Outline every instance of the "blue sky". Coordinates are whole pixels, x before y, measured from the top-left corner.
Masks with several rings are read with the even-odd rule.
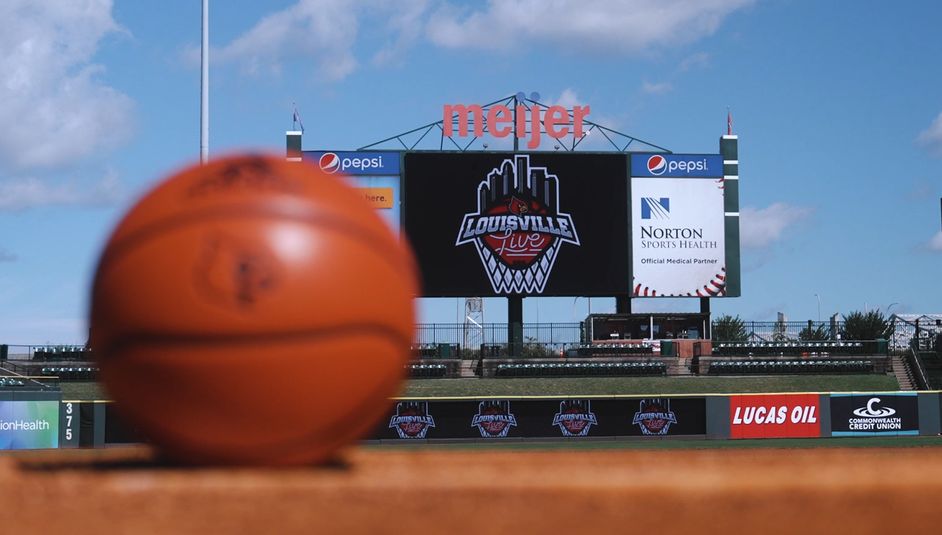
[[[817,319],[819,295],[821,316],[875,307],[893,312],[942,312],[940,207],[942,177],[942,42],[937,35],[942,8],[939,2],[821,2],[809,0],[494,1],[490,2],[341,0],[248,2],[214,2],[211,8],[211,156],[253,147],[284,151],[284,133],[291,125],[292,103],[297,103],[305,125],[304,148],[352,149],[439,119],[445,102],[486,102],[523,91],[540,93],[545,102],[590,104],[594,121],[679,152],[716,152],[730,106],[740,143],[743,268],[743,298],[714,300],[713,311],[763,321],[782,311],[791,319]],[[199,158],[200,1],[6,0],[0,7],[0,318],[0,344],[84,343],[88,287],[97,256],[112,227],[134,200],[166,174]],[[587,299],[526,299],[526,321],[570,321],[586,315]],[[456,300],[421,300],[421,321],[456,321]],[[637,300],[635,310],[694,310],[696,301]],[[490,299],[485,305],[485,321],[505,320],[505,303]],[[613,310],[613,300],[592,299],[592,311]]]

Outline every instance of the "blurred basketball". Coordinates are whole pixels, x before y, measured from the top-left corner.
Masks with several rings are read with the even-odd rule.
[[[292,464],[319,462],[373,429],[399,388],[412,339],[417,281],[412,255],[355,189],[311,165],[266,155],[239,155],[188,168],[170,177],[139,201],[113,231],[99,261],[91,295],[90,342],[99,362],[101,381],[123,417],[172,458],[189,463]]]

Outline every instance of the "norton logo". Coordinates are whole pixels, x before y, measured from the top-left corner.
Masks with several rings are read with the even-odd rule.
[[[335,173],[340,169],[341,159],[337,154],[330,152],[322,154],[318,161],[321,170],[329,174]]]
[[[641,220],[649,220],[653,218],[658,219],[670,219],[670,198],[659,198],[643,197],[641,200]]]
[[[558,253],[565,242],[579,247],[580,243],[572,218],[559,210],[559,177],[548,173],[546,167],[530,167],[529,155],[517,155],[512,159],[506,159],[479,184],[476,193],[478,207],[476,212],[465,214],[454,245],[474,244],[495,293],[542,293],[549,278]]]
[[[666,171],[668,166],[667,161],[665,157],[661,155],[651,155],[647,161],[647,168],[649,172],[653,175],[657,176],[662,175]]]
[[[640,401],[639,409],[634,415],[632,422],[633,425],[638,425],[643,435],[668,435],[671,424],[677,424],[677,419],[675,414],[670,408],[670,401],[660,398],[653,399],[644,399]]]
[[[479,403],[478,413],[472,418],[471,427],[477,427],[480,433],[482,438],[501,438],[506,437],[512,427],[518,426],[514,416],[510,411],[510,401],[483,401]]]
[[[388,427],[396,430],[401,439],[424,439],[429,429],[435,427],[435,422],[433,417],[429,414],[428,407],[428,402],[399,402],[396,407],[396,413],[390,420]]]
[[[553,425],[558,426],[564,436],[569,437],[583,437],[588,435],[591,426],[598,423],[596,416],[591,410],[590,400],[570,400],[561,402],[559,412],[554,415]]]
[[[858,408],[853,411],[854,415],[866,418],[886,418],[896,414],[895,409],[888,407],[878,408],[874,408],[882,399],[874,397],[868,401],[866,407]]]

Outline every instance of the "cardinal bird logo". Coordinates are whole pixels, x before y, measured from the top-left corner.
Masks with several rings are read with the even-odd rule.
[[[477,192],[478,208],[476,212],[465,214],[454,245],[474,244],[495,293],[502,294],[543,294],[558,254],[563,244],[581,246],[575,226],[570,215],[559,210],[559,179],[544,167],[531,167],[529,155],[514,155],[490,171],[485,179],[479,183]]]
[[[563,435],[567,437],[580,437],[587,436],[592,425],[598,424],[596,416],[591,410],[591,404],[590,400],[567,400],[561,402],[559,412],[555,414],[553,424],[559,427]]]
[[[639,426],[643,435],[668,435],[671,424],[677,424],[677,419],[675,414],[670,408],[670,399],[655,398],[651,399],[641,399],[639,409],[634,415],[632,423]]]
[[[429,413],[428,406],[428,402],[399,402],[396,407],[396,413],[390,420],[388,427],[396,430],[401,439],[422,439],[426,438],[428,430],[435,427],[435,420]]]
[[[471,426],[478,428],[480,433],[483,438],[502,438],[507,436],[511,428],[517,426],[517,422],[510,408],[510,401],[504,400],[499,401],[483,401],[479,403],[478,412],[472,419]]]

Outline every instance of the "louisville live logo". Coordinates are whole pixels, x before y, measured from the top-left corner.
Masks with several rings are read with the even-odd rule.
[[[820,407],[820,396],[816,394],[796,394],[794,395],[755,395],[731,396],[730,401],[730,438],[800,438],[821,436]]]
[[[474,244],[495,293],[542,293],[550,276],[558,253],[563,244],[580,245],[575,225],[569,214],[561,212],[559,208],[559,178],[549,173],[546,167],[530,167],[529,155],[517,155],[512,159],[505,159],[498,168],[493,169],[477,188],[477,211],[464,216],[455,245]]]

